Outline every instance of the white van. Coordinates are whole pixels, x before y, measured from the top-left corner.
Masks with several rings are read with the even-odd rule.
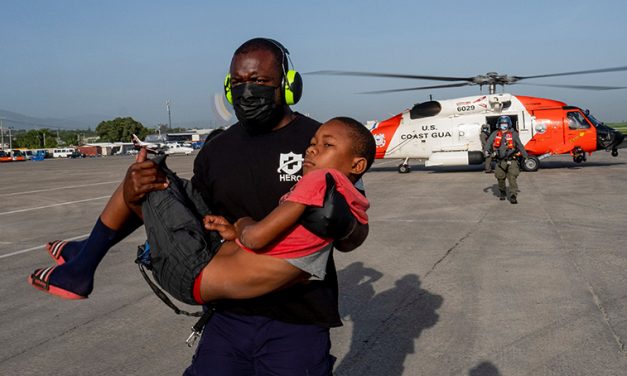
[[[60,149],[54,149],[53,152],[53,158],[67,158],[76,150],[73,148],[62,148]]]

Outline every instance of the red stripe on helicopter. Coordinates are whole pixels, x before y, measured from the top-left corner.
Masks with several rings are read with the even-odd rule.
[[[391,118],[383,121],[376,124],[374,128],[370,130],[375,140],[376,144],[376,151],[375,158],[379,159],[384,157],[387,151],[389,145],[400,124],[402,119],[402,114],[399,114]]]

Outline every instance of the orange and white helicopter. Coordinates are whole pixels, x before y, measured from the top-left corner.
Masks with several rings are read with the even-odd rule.
[[[510,117],[530,157],[520,163],[525,171],[537,171],[541,160],[553,155],[570,153],[576,163],[586,161],[586,155],[598,150],[610,151],[614,157],[618,155],[617,147],[624,140],[624,135],[599,121],[587,111],[556,100],[501,93],[496,93],[496,85],[510,85],[524,79],[620,71],[627,71],[627,66],[621,67],[529,76],[517,76],[501,75],[493,72],[473,77],[450,77],[343,71],[318,71],[311,74],[401,78],[446,81],[463,81],[450,84],[387,90],[371,91],[368,94],[476,85],[489,87],[489,94],[445,100],[433,100],[417,104],[397,115],[381,122],[370,122],[369,127],[376,140],[376,158],[390,158],[403,160],[397,168],[400,173],[410,172],[409,159],[425,159],[425,166],[455,166],[484,163],[484,158],[480,137],[481,127],[486,123],[494,132],[498,117],[505,115]],[[600,90],[625,89],[626,87],[575,85],[554,85],[538,84],[538,86],[549,86],[565,88]]]

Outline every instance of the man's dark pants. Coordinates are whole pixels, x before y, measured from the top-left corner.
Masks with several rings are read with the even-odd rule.
[[[214,375],[218,376],[263,375],[331,375],[334,359],[329,353],[331,345],[329,329],[312,325],[298,325],[286,323],[259,316],[238,315],[222,312],[216,312],[206,325],[190,367],[185,371],[184,376]]]

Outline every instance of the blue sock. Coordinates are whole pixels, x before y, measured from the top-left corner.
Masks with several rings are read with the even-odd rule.
[[[66,262],[70,261],[77,256],[86,244],[90,237],[79,241],[68,241],[63,247],[61,251],[61,255]],[[133,232],[142,225],[142,222],[135,218],[127,223],[123,228],[117,231],[110,247],[112,247],[119,242],[125,238]],[[97,223],[101,221],[99,217]]]
[[[86,239],[78,241],[67,241],[63,247],[61,251],[61,257],[67,262],[73,259],[80,251],[84,245],[88,241]]]
[[[120,231],[113,230],[109,228],[101,222],[99,217],[88,238],[83,241],[76,243],[83,243],[80,251],[69,261],[57,267],[52,273],[49,280],[52,285],[71,291],[79,295],[86,296],[90,294],[93,289],[93,284],[94,274],[98,265],[112,246],[121,240],[119,235]]]

